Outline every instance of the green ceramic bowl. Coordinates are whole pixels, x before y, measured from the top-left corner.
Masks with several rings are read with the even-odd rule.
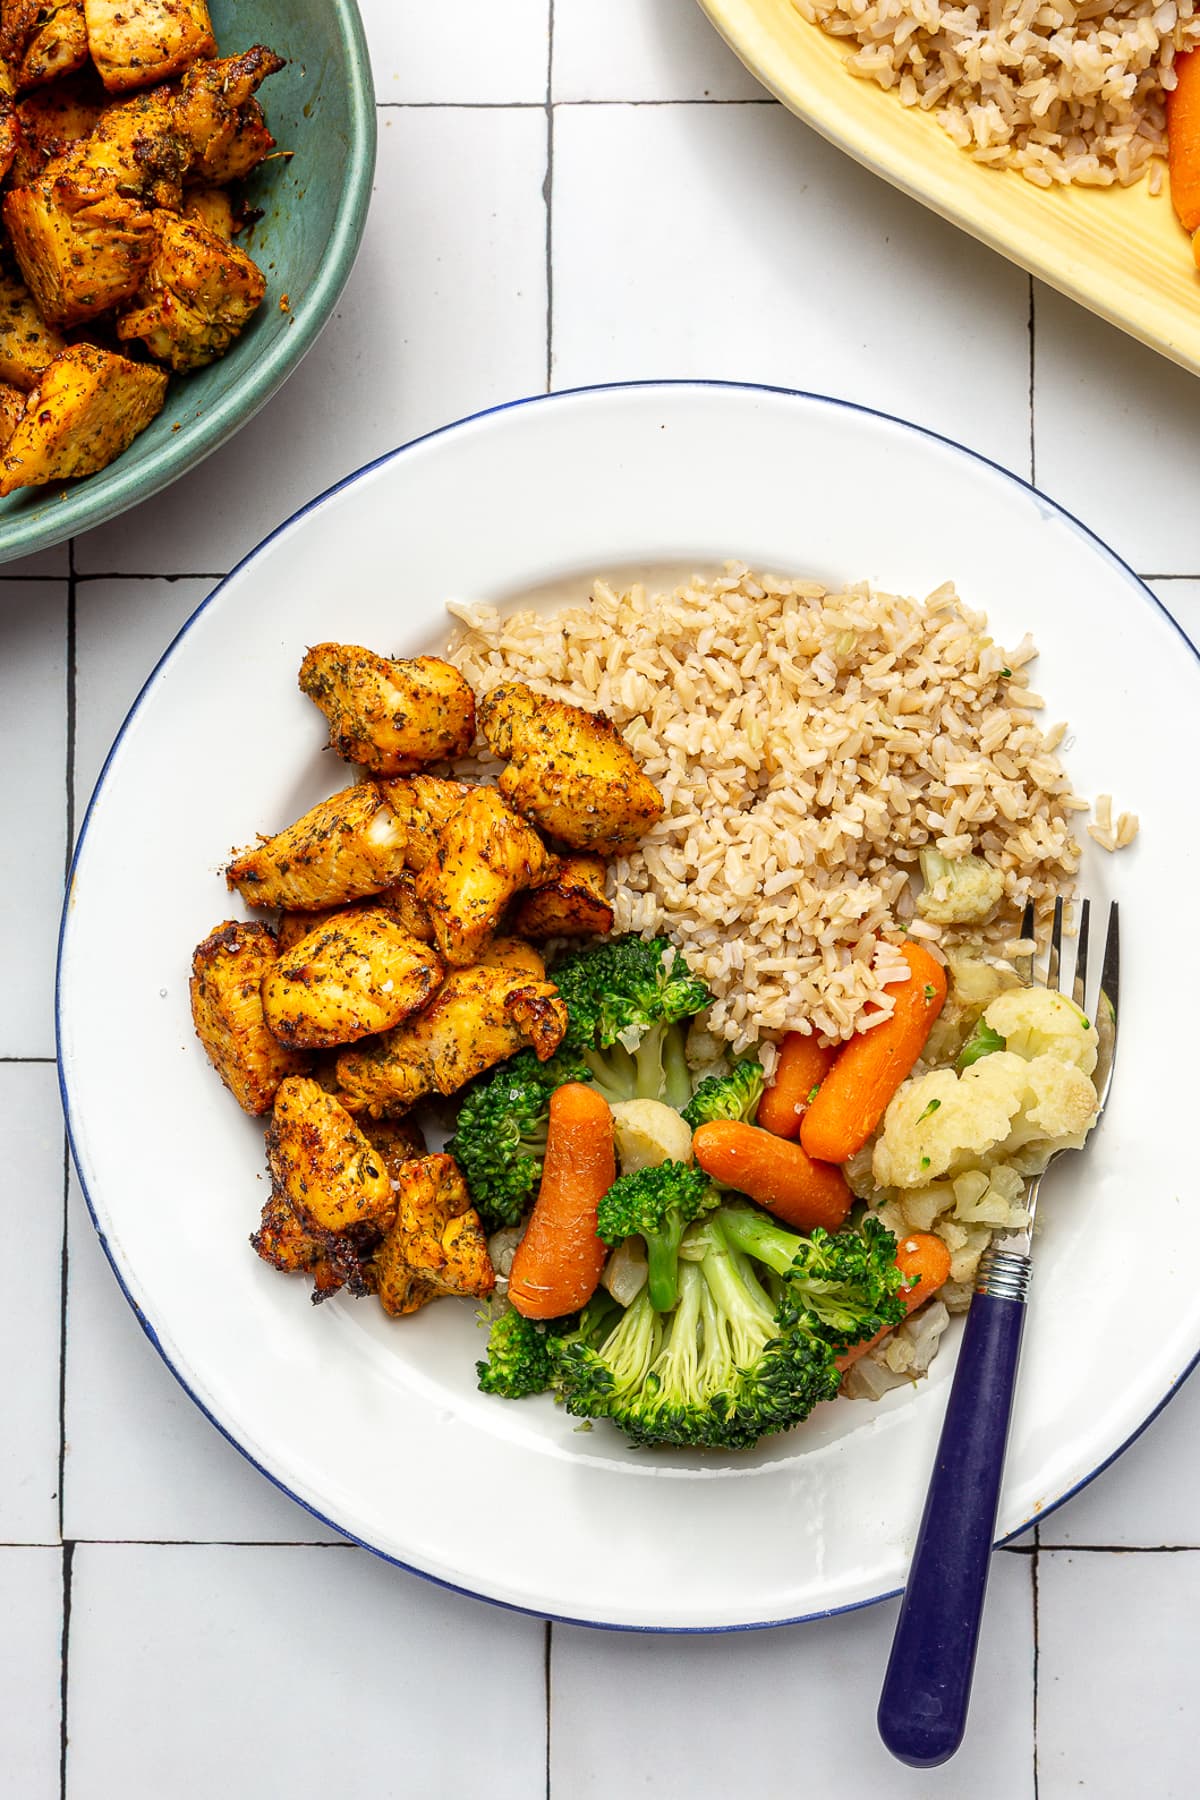
[[[287,67],[264,84],[260,97],[278,146],[295,154],[266,163],[246,187],[250,203],[264,212],[246,246],[268,276],[268,296],[254,322],[224,358],[193,375],[172,379],[164,411],[121,457],[99,474],[76,482],[22,491],[0,501],[0,563],[46,548],[112,518],[156,493],[220,447],[267,402],[305,355],[329,317],[354,263],[371,194],[376,142],[374,93],[363,27],[353,0],[210,0],[219,47],[227,55],[262,41],[287,59]]]

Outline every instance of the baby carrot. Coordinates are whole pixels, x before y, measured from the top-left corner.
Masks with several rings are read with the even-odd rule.
[[[936,1235],[925,1233],[914,1233],[900,1240],[894,1261],[904,1276],[915,1283],[902,1293],[908,1314],[912,1313],[945,1284],[949,1277],[951,1257],[947,1245]],[[868,1352],[889,1333],[885,1329],[868,1341],[854,1345],[836,1359],[838,1368],[844,1370]]]
[[[591,1299],[606,1261],[607,1247],[596,1234],[597,1204],[616,1179],[613,1121],[608,1103],[592,1088],[572,1082],[555,1090],[551,1095],[545,1159],[538,1196],[526,1230],[513,1256],[508,1294],[515,1309],[530,1319],[556,1318],[574,1311]]]
[[[837,1046],[820,1046],[815,1035],[793,1031],[786,1034],[781,1043],[772,1081],[761,1096],[754,1122],[780,1138],[793,1139],[799,1134],[802,1113],[815,1097],[815,1093],[837,1056]]]
[[[1200,58],[1194,50],[1175,58],[1176,87],[1167,95],[1168,172],[1172,204],[1182,225],[1191,233],[1200,227]]]
[[[801,1124],[799,1140],[810,1156],[826,1162],[842,1163],[862,1147],[878,1124],[887,1105],[916,1062],[945,1000],[947,987],[945,968],[917,943],[909,941],[900,950],[910,969],[910,979],[895,988],[895,1009],[887,1020],[845,1043]]]
[[[805,1232],[821,1227],[834,1232],[843,1224],[851,1205],[851,1193],[839,1168],[813,1161],[801,1146],[739,1121],[721,1120],[704,1123],[693,1135],[692,1148],[695,1161],[708,1175],[754,1200],[798,1230]]]

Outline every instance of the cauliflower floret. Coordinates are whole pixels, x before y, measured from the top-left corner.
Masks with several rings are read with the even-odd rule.
[[[646,1098],[616,1103],[612,1109],[617,1154],[623,1175],[646,1167],[657,1166],[666,1161],[690,1162],[692,1137],[691,1127],[675,1109],[659,1101]]]
[[[1048,1056],[1078,1068],[1086,1076],[1091,1076],[1096,1066],[1099,1040],[1095,1026],[1069,998],[1051,989],[1036,987],[1020,987],[1000,995],[988,1004],[983,1015],[985,1023],[1004,1039],[1006,1050],[1027,1059]]]
[[[938,1070],[906,1081],[890,1102],[873,1156],[873,1176],[881,1187],[904,1189],[927,1186],[937,1179],[1005,1160],[1009,1153],[1039,1142],[1045,1149],[1063,1142],[1080,1142],[1094,1120],[1097,1108],[1096,1090],[1082,1070],[1051,1055],[1038,1055],[1029,1060],[1005,1049],[983,1058],[957,1076],[952,1070]]]
[[[948,925],[979,923],[989,916],[1001,899],[1004,889],[1004,874],[973,854],[951,860],[930,847],[919,852],[924,889],[915,904],[920,916],[932,923]]]

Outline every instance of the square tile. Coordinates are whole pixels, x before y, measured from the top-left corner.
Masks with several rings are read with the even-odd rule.
[[[21,558],[0,565],[0,579],[57,578],[66,578],[70,570],[70,554],[68,541]]]
[[[385,1799],[486,1795],[492,1800],[526,1800],[545,1791],[544,1626],[463,1600],[351,1549],[81,1546],[74,1556],[66,1800],[92,1800],[115,1794],[188,1800],[259,1800],[263,1796],[370,1795]]]
[[[604,106],[557,109],[553,181],[554,385],[640,377],[720,377],[797,387],[840,396],[914,420],[968,444],[1023,474],[1029,467],[1027,277],[854,164],[780,108],[739,106],[639,107]]]
[[[320,340],[280,394],[227,446],[148,504],[77,541],[76,564],[82,573],[206,574],[224,572],[296,509],[375,456],[454,418],[545,386],[545,218],[546,122],[542,110],[382,109],[375,197],[360,257],[336,311]]]
[[[7,1284],[0,1320],[0,1367],[10,1373],[0,1387],[0,1438],[5,1450],[0,1462],[0,1543],[56,1543],[58,1539],[59,1405],[64,1132],[55,1068],[45,1064],[0,1064],[0,1128],[5,1148],[5,1178],[2,1209],[7,1259],[20,1278]]]
[[[871,1794],[882,1800],[928,1800],[934,1791],[928,1774],[903,1768],[892,1760],[877,1737],[873,1719],[899,1605],[892,1602],[799,1627],[691,1637],[610,1633],[555,1626],[551,1668],[551,1793],[577,1800],[641,1793],[777,1796],[792,1792],[797,1783],[814,1796]],[[1033,1800],[1033,1636],[1031,1558],[1000,1552],[993,1563],[968,1735],[954,1765],[954,1786],[936,1790],[983,1800]]]
[[[7,580],[0,575],[0,717],[8,760],[8,775],[0,787],[0,840],[18,857],[21,879],[5,883],[5,930],[0,941],[0,985],[5,1001],[0,1013],[0,1057],[54,1055],[53,994],[54,966],[66,857],[67,661],[67,583],[55,581]]]
[[[211,579],[125,578],[80,580],[76,592],[76,691],[75,776],[76,816],[80,822],[110,747],[139,691],[174,636],[213,586]]]
[[[188,1397],[143,1333],[104,1256],[73,1173],[69,1205],[68,1327],[66,1361],[66,1452],[64,1472],[64,1532],[69,1538],[111,1540],[275,1542],[342,1542],[301,1507],[284,1496],[222,1437]]]
[[[1200,580],[1175,579],[1150,582],[1152,589],[1195,646],[1200,649]]]
[[[1116,1800],[1190,1800],[1196,1789],[1195,1621],[1200,1604],[1200,1553],[1094,1554],[1061,1552],[1041,1555],[1039,1581],[1038,1800],[1074,1800],[1080,1795]]]
[[[1200,1379],[1189,1378],[1164,1410],[1114,1464],[1040,1525],[1042,1545],[1141,1546],[1182,1545],[1200,1546]]]
[[[479,103],[500,104],[544,102],[547,84],[550,0],[457,0],[453,6],[430,6],[427,0],[359,0],[371,50],[377,100],[381,103]]]
[[[682,101],[768,98],[765,91],[729,49],[694,0],[554,0],[553,94],[556,101]]]
[[[1200,512],[1191,501],[1200,478],[1200,446],[1195,427],[1200,388],[1196,378],[1057,293],[1038,284],[1035,291],[1035,441],[1037,485],[1103,537],[1133,568],[1148,574],[1200,575]]]
[[[60,1800],[60,1655],[62,1608],[62,1553],[59,1549],[6,1548],[0,1548],[0,1796],[5,1800]]]

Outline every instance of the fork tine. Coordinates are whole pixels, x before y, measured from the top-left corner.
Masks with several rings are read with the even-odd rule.
[[[1064,904],[1060,894],[1055,901],[1051,937],[1047,964],[1046,987],[1052,989],[1059,989],[1060,978]]]
[[[1077,940],[1077,948],[1072,990],[1072,999],[1080,1009],[1086,1011],[1085,1005],[1089,950],[1090,899],[1084,898],[1081,903]]]
[[[1114,900],[1110,905],[1101,976],[1101,995],[1109,1002],[1114,1028],[1117,1020],[1119,993],[1120,961],[1119,925],[1119,906]]]
[[[1035,909],[1032,900],[1026,903],[1022,917],[1019,934],[1020,939],[1032,942],[1035,937]],[[1021,981],[1026,985],[1031,985],[1033,974],[1033,954],[1030,952],[1014,959],[1014,966]]]

